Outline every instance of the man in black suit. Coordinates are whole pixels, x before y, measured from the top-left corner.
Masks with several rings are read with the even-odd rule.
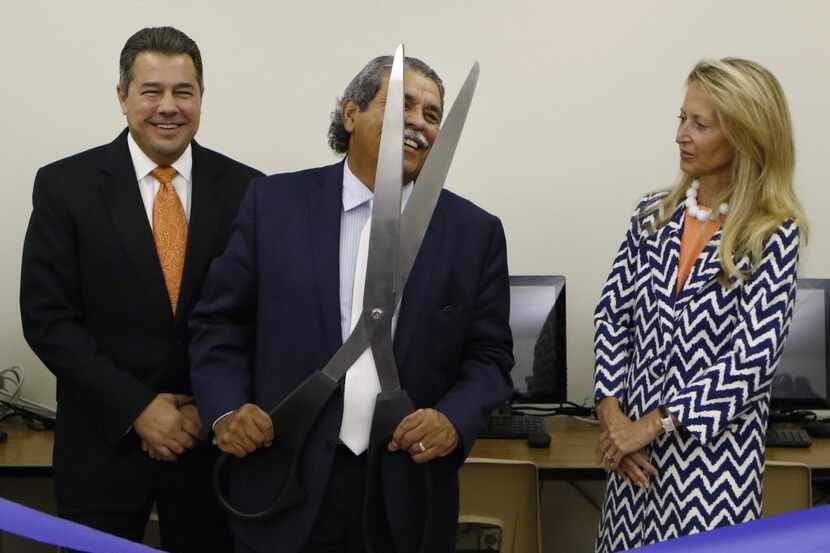
[[[38,171],[34,185],[32,213],[24,244],[21,284],[21,309],[24,334],[31,347],[57,379],[58,409],[53,460],[55,493],[60,516],[140,542],[154,502],[159,516],[163,548],[169,551],[229,551],[233,544],[224,516],[212,496],[209,476],[216,450],[204,442],[207,426],[202,424],[192,398],[189,372],[187,319],[197,300],[210,261],[224,250],[234,217],[249,181],[262,173],[203,147],[192,140],[199,127],[203,86],[201,57],[196,43],[175,28],[145,28],[131,37],[121,51],[118,98],[129,125],[113,142],[47,165]]]

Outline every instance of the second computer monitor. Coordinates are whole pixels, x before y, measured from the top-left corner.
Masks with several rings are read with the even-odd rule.
[[[771,406],[774,411],[783,412],[795,410],[823,410],[830,409],[830,357],[828,351],[830,336],[830,279],[799,279],[792,320],[789,330],[789,335],[784,347],[779,364],[776,369],[771,392]]]
[[[565,277],[558,276],[510,276],[510,324],[513,335],[515,364],[512,374],[514,386],[514,402],[559,403],[567,400],[567,365]]]

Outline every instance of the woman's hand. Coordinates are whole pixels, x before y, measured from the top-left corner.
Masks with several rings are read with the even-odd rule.
[[[659,413],[655,410],[636,421],[632,421],[626,417],[612,416],[608,417],[600,434],[599,449],[603,461],[612,469],[616,469],[624,457],[630,454],[641,450],[657,438],[661,427]]]
[[[615,397],[606,397],[597,404],[596,411],[597,418],[600,424],[600,428],[602,432],[607,431],[610,423],[615,422],[630,421],[620,407],[618,399]]]
[[[644,489],[649,489],[650,485],[649,479],[649,475],[656,477],[658,474],[657,469],[648,461],[648,455],[645,450],[640,450],[623,457],[618,466],[616,472],[633,483]]]
[[[596,411],[600,426],[601,433],[598,448],[603,464],[642,488],[649,488],[649,482],[648,475],[657,476],[657,469],[648,461],[648,455],[643,448],[646,444],[651,442],[654,438],[649,439],[644,445],[625,454],[616,459],[612,455],[613,451],[619,451],[618,445],[611,437],[613,431],[615,436],[630,435],[624,431],[636,424],[627,417],[620,407],[619,402],[616,397],[606,397],[598,403]],[[613,445],[614,450],[610,450]]]
[[[609,426],[612,422],[621,423],[624,421],[629,421],[628,417],[621,410],[617,397],[606,397],[597,404],[596,409],[596,415],[599,422],[601,437],[607,435]],[[597,452],[600,457],[600,462],[609,469],[614,469],[610,464],[608,460],[604,458],[604,452],[601,447],[601,441],[597,447]]]

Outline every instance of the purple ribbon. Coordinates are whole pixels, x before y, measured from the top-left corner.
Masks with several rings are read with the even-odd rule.
[[[638,553],[817,553],[830,552],[830,506],[822,506],[770,517],[738,525],[720,528],[715,530],[647,546],[636,549]]]
[[[31,540],[92,553],[141,553],[158,552],[158,550],[118,537],[20,505],[16,503],[0,498],[0,530],[25,537]]]

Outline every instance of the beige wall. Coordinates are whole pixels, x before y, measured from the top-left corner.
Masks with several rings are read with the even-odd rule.
[[[668,184],[676,174],[677,152],[673,139],[684,76],[699,57],[735,55],[752,58],[768,66],[782,81],[793,112],[798,154],[797,188],[813,224],[813,241],[802,257],[801,276],[830,277],[830,224],[824,214],[830,205],[829,155],[830,3],[823,1],[696,1],[563,2],[559,1],[463,2],[436,0],[408,3],[372,1],[230,2],[135,0],[127,2],[51,2],[34,0],[5,4],[0,25],[0,99],[1,143],[0,264],[0,367],[17,363],[27,367],[26,397],[53,405],[54,380],[27,348],[20,332],[18,298],[20,257],[35,170],[47,162],[111,140],[124,125],[115,97],[118,52],[130,34],[142,26],[171,24],[184,30],[200,44],[205,62],[206,93],[199,141],[271,173],[330,163],[334,159],[324,143],[328,115],[347,81],[372,55],[391,52],[398,42],[406,42],[407,52],[433,63],[445,80],[451,100],[473,60],[479,60],[483,69],[479,89],[447,186],[501,216],[508,234],[510,268],[514,274],[561,273],[568,277],[570,398],[579,402],[590,395],[592,310],[633,204],[641,192]]]

